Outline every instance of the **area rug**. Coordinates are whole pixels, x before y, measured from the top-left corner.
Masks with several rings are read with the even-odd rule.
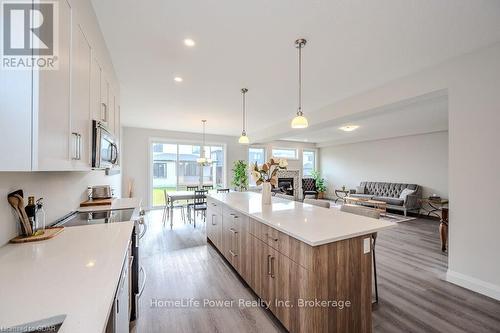
[[[416,220],[416,217],[412,217],[396,214],[391,213],[387,213],[380,217],[380,219],[392,222],[400,223],[401,222],[405,222],[413,220]],[[331,201],[331,208],[334,209],[340,209],[341,205],[342,204],[335,204]]]

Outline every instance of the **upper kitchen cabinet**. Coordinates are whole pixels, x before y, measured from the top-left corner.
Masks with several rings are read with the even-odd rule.
[[[66,0],[59,2],[59,28],[57,69],[51,70],[33,70],[33,89],[32,93],[33,105],[33,127],[32,170],[41,171],[72,170],[71,147],[70,117],[71,101],[70,103],[71,85],[71,49],[72,27],[72,9]]]
[[[0,82],[0,171],[83,171],[91,169],[92,140],[92,119],[104,121],[110,131],[118,133],[116,129],[119,125],[118,96],[111,65],[104,46],[100,44],[101,36],[96,36],[95,22],[89,21],[88,13],[79,13],[78,10],[85,10],[85,6],[79,3],[66,0],[59,0],[58,11],[58,29],[54,39],[56,61],[56,67],[48,69],[41,69],[30,67],[22,69],[1,69]],[[42,56],[42,51],[33,51],[34,56]]]
[[[31,71],[2,71],[0,75],[0,171],[27,171],[31,170],[31,152],[32,132],[31,127],[32,123],[31,106],[31,81],[32,75]]]
[[[71,122],[71,144],[70,155],[73,162],[73,168],[79,170],[85,170],[90,169],[91,161],[91,146],[92,142],[91,131],[91,111],[90,102],[91,90],[90,86],[91,78],[91,58],[92,60],[91,48],[83,29],[80,25],[74,25],[73,30],[73,38],[72,47],[73,53],[71,69],[71,110],[70,114]]]

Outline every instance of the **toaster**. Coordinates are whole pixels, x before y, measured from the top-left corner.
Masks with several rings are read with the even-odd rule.
[[[92,189],[92,199],[107,199],[112,198],[112,191],[110,185],[101,185],[97,186],[93,186]]]

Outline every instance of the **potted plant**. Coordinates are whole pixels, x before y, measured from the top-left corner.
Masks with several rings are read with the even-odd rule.
[[[232,172],[233,170],[233,179],[231,183],[234,187],[236,191],[244,191],[248,189],[248,182],[249,182],[247,170],[248,169],[247,164],[244,160],[238,160],[234,162]]]
[[[272,185],[277,186],[278,180],[277,174],[278,170],[287,168],[288,162],[284,159],[275,159],[271,158],[268,162],[259,167],[257,163],[252,164],[250,169],[252,177],[257,186],[262,185],[262,204],[271,204],[271,189]]]
[[[326,183],[324,178],[321,178],[320,173],[317,171],[312,171],[311,175],[314,180],[315,180],[316,190],[318,193],[318,199],[322,199],[325,197],[325,193],[327,189],[326,187]]]

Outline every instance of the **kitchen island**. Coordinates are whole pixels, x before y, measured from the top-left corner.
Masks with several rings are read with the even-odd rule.
[[[60,234],[53,238],[45,241],[21,244],[9,244],[0,248],[0,319],[0,331],[6,331],[11,327],[33,322],[61,315],[67,316],[58,332],[79,333],[104,332],[106,328],[125,261],[129,255],[130,240],[134,226],[134,222],[100,224],[65,228]]]
[[[394,223],[345,213],[337,209],[328,209],[273,197],[271,205],[262,205],[260,194],[249,192],[233,192],[210,195],[207,201],[207,237],[276,317],[290,332],[371,332],[372,266],[372,234],[394,226]]]

